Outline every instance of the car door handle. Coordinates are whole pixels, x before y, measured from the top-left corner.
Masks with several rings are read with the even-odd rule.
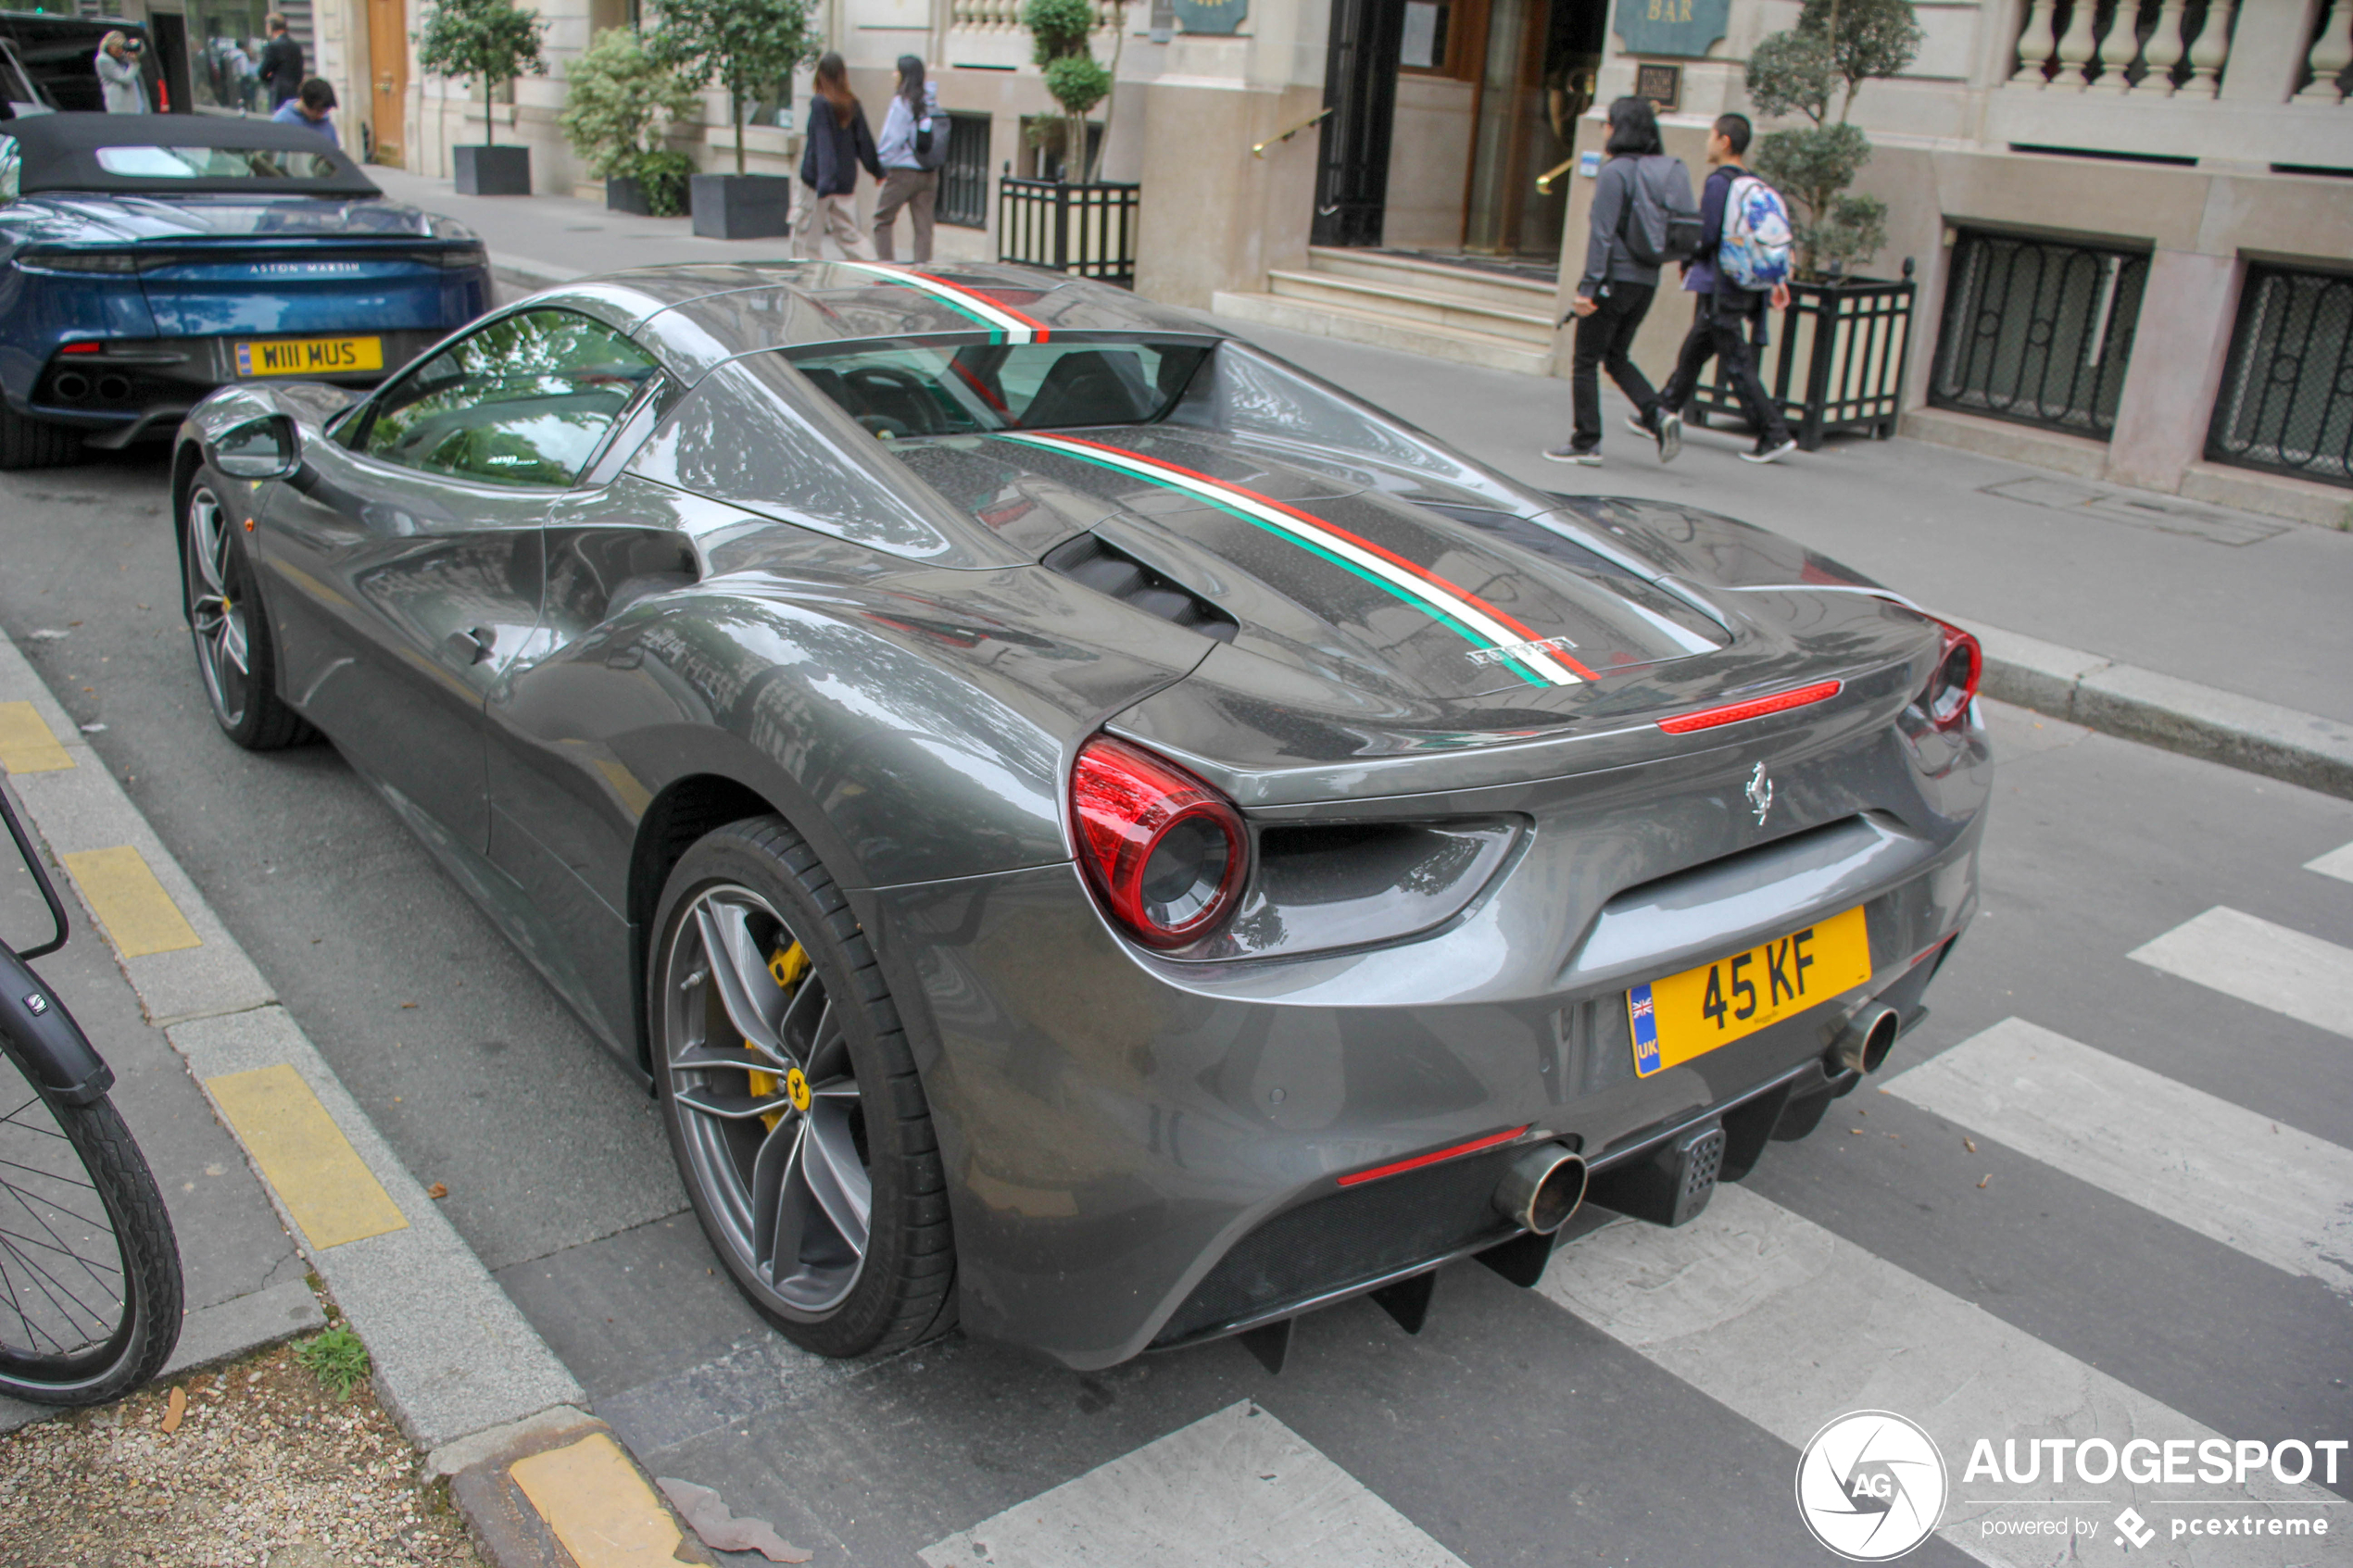
[[[451,633],[445,641],[453,655],[471,664],[482,663],[492,656],[496,634],[493,629],[477,627],[470,630]]]

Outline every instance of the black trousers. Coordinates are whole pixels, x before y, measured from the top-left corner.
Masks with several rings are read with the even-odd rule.
[[[1645,425],[1653,423],[1660,396],[1629,358],[1629,349],[1655,297],[1655,287],[1618,282],[1606,284],[1607,294],[1595,298],[1595,312],[1576,320],[1571,378],[1573,415],[1572,449],[1582,452],[1597,449],[1602,438],[1598,372],[1605,368],[1614,383],[1636,406]]]
[[[1760,446],[1780,445],[1792,436],[1779,405],[1767,394],[1756,370],[1748,336],[1751,313],[1720,301],[1718,295],[1703,295],[1697,302],[1693,323],[1682,345],[1675,370],[1659,395],[1662,408],[1680,413],[1697,388],[1709,359],[1718,358],[1748,422],[1758,434]]]

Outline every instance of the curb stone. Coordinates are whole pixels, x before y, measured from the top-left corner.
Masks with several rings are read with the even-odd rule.
[[[639,1560],[623,1554],[591,1562],[567,1554],[535,1509],[507,1473],[517,1460],[603,1438],[605,1474],[625,1486],[624,1464],[679,1537],[678,1551],[643,1561],[709,1562],[603,1423],[585,1413],[585,1393],[407,1171],[13,642],[0,633],[0,698],[29,701],[71,762],[55,771],[8,774],[31,829],[57,857],[82,847],[132,846],[198,939],[194,948],[125,957],[74,878],[65,878],[83,906],[82,930],[105,941],[146,1016],[162,1033],[226,1127],[236,1130],[208,1080],[259,1069],[293,1069],[351,1154],[399,1212],[396,1227],[333,1245],[315,1246],[242,1136],[238,1141],[287,1232],[370,1349],[379,1399],[436,1474],[453,1475],[452,1495],[497,1568],[622,1568]],[[191,1316],[168,1373],[183,1372],[324,1324],[308,1285],[293,1279]],[[528,1517],[509,1527],[514,1504]]]
[[[429,1461],[434,1471],[447,1476],[452,1502],[469,1523],[486,1558],[497,1568],[656,1568],[662,1563],[716,1563],[680,1519],[640,1464],[618,1443],[607,1424],[574,1408],[562,1408],[438,1450]],[[602,1476],[634,1506],[649,1539],[633,1544],[567,1532],[580,1550],[568,1550],[558,1534],[564,1522],[548,1520],[513,1474],[516,1464],[541,1456],[579,1450],[593,1444],[606,1461]],[[611,1453],[623,1455],[635,1480],[612,1467]]]
[[[1988,696],[2114,735],[2158,746],[2339,797],[2353,799],[2353,725],[2105,659],[2097,655],[1970,621],[1954,620],[1981,639],[1985,657],[1982,688]]]

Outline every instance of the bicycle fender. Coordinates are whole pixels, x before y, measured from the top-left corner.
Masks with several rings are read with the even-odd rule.
[[[57,1100],[70,1106],[87,1106],[105,1097],[114,1084],[114,1074],[90,1044],[64,1005],[23,961],[6,947],[0,947],[0,1035],[29,1077]]]

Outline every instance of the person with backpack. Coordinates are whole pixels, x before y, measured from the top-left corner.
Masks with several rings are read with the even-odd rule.
[[[1662,263],[1690,255],[1700,227],[1688,169],[1680,159],[1665,156],[1653,104],[1646,98],[1627,95],[1609,107],[1608,159],[1599,171],[1592,198],[1584,268],[1570,310],[1576,324],[1571,377],[1573,428],[1568,443],[1544,451],[1547,459],[1597,467],[1602,460],[1599,373],[1604,369],[1639,410],[1634,427],[1657,440],[1661,461],[1671,460],[1680,446],[1680,420],[1659,415],[1659,396],[1630,358],[1629,349],[1653,301]]]
[[[849,85],[845,60],[837,51],[823,54],[816,67],[792,232],[792,247],[799,259],[820,259],[821,240],[830,237],[849,259],[878,260],[873,245],[858,229],[854,198],[858,170],[862,165],[879,181],[885,176],[862,107]]]
[[[947,118],[939,111],[936,86],[926,82],[923,59],[909,53],[898,59],[899,82],[878,139],[878,155],[886,174],[873,218],[874,241],[880,260],[894,260],[894,222],[902,207],[909,212],[912,232],[912,259],[918,263],[929,261],[933,254],[934,213],[940,168],[945,163],[949,129]]]
[[[1766,307],[1785,309],[1790,300],[1791,232],[1786,207],[1777,191],[1747,170],[1743,161],[1754,130],[1746,116],[1729,112],[1715,120],[1708,142],[1709,174],[1701,201],[1702,230],[1696,257],[1684,268],[1683,288],[1698,295],[1692,326],[1682,346],[1676,368],[1660,395],[1661,419],[1678,419],[1711,358],[1718,359],[1756,439],[1753,448],[1740,457],[1750,463],[1775,463],[1798,445],[1777,402],[1767,394],[1755,369],[1748,333],[1754,325],[1756,347],[1766,346]]]

